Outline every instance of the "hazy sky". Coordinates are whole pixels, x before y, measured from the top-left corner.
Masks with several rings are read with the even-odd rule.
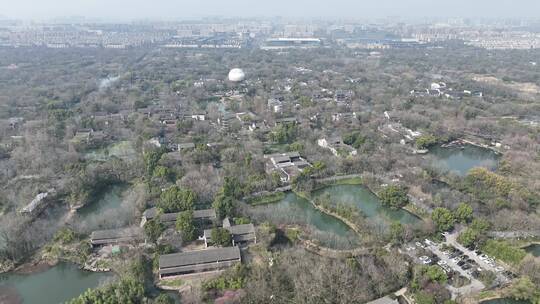
[[[169,19],[192,18],[216,15],[234,17],[261,16],[310,17],[328,17],[363,18],[392,16],[415,17],[525,17],[540,18],[540,0],[0,0],[0,15],[12,18],[36,18],[40,19],[74,15],[95,18],[126,20],[135,19]]]

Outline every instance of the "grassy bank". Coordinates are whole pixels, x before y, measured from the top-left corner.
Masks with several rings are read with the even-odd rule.
[[[276,192],[278,193],[273,193],[266,195],[259,196],[250,198],[247,201],[248,204],[253,206],[270,204],[275,203],[282,200],[285,196],[286,194],[282,192]]]
[[[327,186],[338,185],[359,185],[363,184],[362,178],[360,177],[350,177],[352,178],[347,178],[339,179],[323,183]]]
[[[323,189],[327,187],[341,185],[362,185],[363,183],[361,177],[354,177],[350,178],[346,178],[334,180],[318,182],[317,183],[315,187],[311,192],[318,190]]]
[[[428,214],[425,210],[418,207],[410,203],[405,206],[401,208],[403,209],[419,218],[424,221],[428,220],[430,217],[429,212]]]

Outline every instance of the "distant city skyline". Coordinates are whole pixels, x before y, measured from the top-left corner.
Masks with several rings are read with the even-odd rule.
[[[540,0],[462,0],[442,1],[420,0],[379,0],[375,1],[355,0],[277,0],[260,2],[251,0],[230,0],[226,1],[218,0],[156,0],[152,1],[132,0],[50,0],[0,0],[2,15],[6,18],[43,20],[69,16],[77,16],[94,19],[125,21],[145,19],[152,20],[168,20],[191,19],[211,16],[234,17],[270,17],[279,16],[295,18],[331,18],[364,19],[382,18],[393,16],[409,19],[414,18],[445,18],[449,17],[476,18],[533,18],[540,19]]]

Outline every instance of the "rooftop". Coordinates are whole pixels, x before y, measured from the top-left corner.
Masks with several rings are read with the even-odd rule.
[[[172,267],[176,267],[200,264],[211,263],[223,261],[240,260],[241,258],[239,247],[226,247],[222,248],[215,248],[211,249],[178,253],[163,255],[159,256],[159,267],[160,269]]]

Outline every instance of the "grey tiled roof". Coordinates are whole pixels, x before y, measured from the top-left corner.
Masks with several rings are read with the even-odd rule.
[[[173,267],[188,266],[202,264],[238,260],[241,258],[239,247],[225,247],[223,248],[216,248],[204,250],[162,255],[159,258],[159,268],[161,269]]]

